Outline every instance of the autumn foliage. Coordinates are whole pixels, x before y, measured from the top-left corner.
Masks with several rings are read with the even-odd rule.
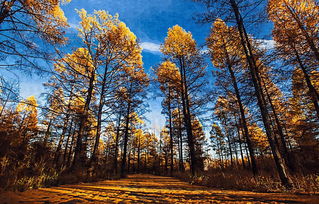
[[[169,28],[159,50],[162,59],[149,70],[144,67],[143,52],[139,39],[121,19],[118,14],[113,15],[104,10],[96,10],[89,14],[85,9],[76,10],[80,22],[76,26],[76,43],[66,37],[69,26],[62,7],[70,0],[5,0],[0,3],[0,65],[5,71],[0,76],[0,188],[22,190],[65,183],[124,177],[131,173],[148,173],[181,177],[195,183],[224,188],[236,188],[254,190],[283,190],[318,191],[319,147],[319,6],[316,0],[284,0],[250,1],[223,0],[217,1],[195,0],[207,6],[207,11],[199,15],[200,21],[211,23],[211,30],[207,35],[205,47],[198,44],[192,34],[177,24]],[[6,79],[6,73],[13,70],[30,74],[45,74],[44,92],[39,97],[31,96],[24,99],[19,94],[19,82]],[[162,111],[157,114],[165,118],[164,124],[156,130],[151,129],[146,113],[153,107],[148,107],[149,96],[156,96],[157,103],[161,100]],[[267,20],[262,17],[265,11],[272,26],[272,47],[265,46],[265,41],[254,36],[256,24]]]

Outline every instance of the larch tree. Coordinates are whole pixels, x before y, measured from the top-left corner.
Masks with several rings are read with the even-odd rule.
[[[204,16],[204,21],[208,22],[216,20],[216,14],[220,15],[220,17],[227,18],[227,20],[234,20],[236,24],[238,30],[241,47],[243,54],[246,66],[247,67],[254,90],[255,95],[265,130],[272,152],[278,174],[281,180],[282,184],[288,188],[292,188],[292,182],[290,177],[288,174],[288,170],[281,153],[275,143],[275,136],[272,131],[270,116],[269,110],[267,108],[267,104],[266,97],[262,90],[261,82],[261,78],[257,61],[257,57],[253,43],[250,36],[247,31],[245,20],[248,16],[250,17],[257,13],[258,15],[258,9],[256,9],[261,2],[262,1],[257,1],[253,3],[248,0],[241,1],[231,0],[214,1],[199,0],[195,0],[206,4],[208,11]],[[250,13],[243,15],[245,11],[250,11]],[[219,8],[217,12],[215,8]],[[222,13],[218,12],[218,11],[222,11]]]
[[[310,96],[314,105],[315,110],[317,114],[317,119],[319,119],[319,97],[318,90],[315,88],[314,83],[311,79],[312,71],[317,69],[319,62],[319,46],[318,48],[319,36],[318,24],[319,22],[319,4],[314,0],[270,0],[268,3],[268,13],[270,20],[274,23],[273,36],[276,43],[276,48],[278,52],[286,61],[294,66],[298,66],[302,70]]]
[[[182,112],[179,108],[180,105],[179,104],[180,102],[178,100],[178,107],[173,110],[172,113],[172,121],[174,134],[177,141],[179,159],[179,170],[180,172],[184,172],[185,171],[184,160],[184,145],[183,147],[184,141],[184,135],[185,129],[183,123]]]
[[[64,35],[66,27],[69,27],[67,20],[60,5],[70,2],[70,0],[3,0],[0,4],[0,23],[1,27],[0,31],[1,41],[1,48],[0,55],[2,59],[0,60],[1,66],[10,71],[14,68],[30,72],[31,71],[49,71],[43,67],[44,65],[43,61],[53,60],[54,52],[52,45],[60,45],[66,43],[67,39]],[[43,49],[44,45],[51,45],[49,49]]]
[[[223,73],[225,69],[226,69],[230,77],[223,78],[226,80],[230,80],[232,83],[232,89],[234,90],[236,98],[240,112],[240,124],[243,128],[244,135],[247,142],[251,160],[252,164],[252,170],[254,175],[258,175],[258,170],[254,151],[248,129],[247,120],[238,81],[238,77],[236,75],[236,67],[241,66],[239,62],[242,55],[240,42],[238,30],[234,27],[228,27],[225,22],[218,18],[214,23],[212,28],[211,33],[207,40],[208,47],[211,53],[211,56],[214,67],[218,68]]]
[[[305,79],[303,75],[303,71],[299,68],[296,68],[293,73],[292,78],[292,96],[289,100],[289,108],[287,112],[287,131],[289,135],[289,139],[294,141],[291,143],[297,143],[297,149],[300,149],[301,151],[303,159],[306,165],[310,162],[317,162],[318,158],[319,146],[317,138],[317,131],[319,127],[316,118],[314,114],[314,106],[312,100],[307,91],[307,84]],[[319,79],[312,79],[315,83]],[[303,155],[308,155],[304,157]],[[302,169],[305,167],[301,167]]]
[[[128,66],[124,67],[121,78],[122,82],[123,82],[120,87],[123,91],[123,98],[124,102],[123,108],[125,109],[124,116],[124,123],[125,123],[123,132],[124,136],[123,141],[123,151],[121,165],[121,177],[125,177],[127,172],[127,151],[130,133],[130,124],[132,121],[133,117],[132,113],[136,112],[137,113],[145,113],[145,108],[143,105],[145,97],[146,99],[146,94],[145,90],[149,84],[149,79],[147,75],[144,71],[143,64],[141,58],[141,48],[137,52],[138,59],[138,63],[133,64],[133,66]]]
[[[211,146],[213,151],[215,151],[219,158],[219,162],[218,166],[221,168],[224,168],[224,158],[223,154],[224,154],[226,147],[225,149],[226,144],[225,139],[226,138],[219,124],[215,123],[213,123],[210,132],[210,146]]]
[[[84,48],[79,48],[71,54],[68,54],[64,57],[56,62],[55,67],[56,72],[65,80],[70,83],[76,82],[76,90],[72,91],[77,94],[75,94],[75,98],[79,99],[83,104],[77,107],[81,109],[79,113],[78,127],[79,127],[76,141],[75,152],[73,163],[73,168],[83,165],[85,160],[85,153],[82,147],[84,133],[90,112],[90,106],[93,99],[94,91],[94,84],[96,83],[96,79],[95,68],[92,61],[92,58],[88,50]]]
[[[189,150],[191,171],[193,176],[197,173],[197,168],[194,137],[192,129],[192,117],[194,117],[197,110],[198,112],[199,106],[203,110],[204,106],[208,99],[203,93],[203,89],[206,84],[205,78],[204,78],[206,67],[202,57],[199,50],[197,49],[197,45],[190,32],[186,32],[184,29],[177,25],[176,25],[169,29],[165,41],[161,48],[161,52],[168,57],[171,62],[175,63],[179,70],[181,76],[180,85],[180,96],[182,104],[182,108],[184,123],[186,129],[187,135],[187,139]]]
[[[163,108],[162,112],[168,116],[168,121],[170,140],[170,175],[174,174],[173,173],[174,163],[174,150],[173,143],[174,145],[173,128],[173,115],[174,101],[176,104],[176,99],[179,98],[179,91],[181,76],[179,71],[175,64],[169,61],[166,61],[161,63],[157,70],[156,69],[157,80],[160,84],[160,88],[165,98],[164,99],[162,103]]]

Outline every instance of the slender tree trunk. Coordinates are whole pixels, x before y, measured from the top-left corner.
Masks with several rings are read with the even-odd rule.
[[[248,166],[250,169],[252,167],[251,163],[251,159],[249,158],[251,158],[248,151],[248,146],[246,142],[245,146],[246,158],[247,158]]]
[[[67,106],[66,113],[63,124],[62,132],[59,140],[57,148],[55,152],[54,165],[55,163],[56,167],[59,167],[59,163],[58,160],[60,156],[60,152],[62,147],[63,141],[68,128],[69,121],[70,115],[71,106],[71,102],[73,99],[73,92],[74,86],[73,83],[71,87],[69,101]],[[71,126],[72,128],[72,123]],[[64,165],[64,160],[63,163]],[[73,120],[72,121],[73,123]]]
[[[69,145],[70,137],[72,136],[73,120],[71,120],[69,128],[68,135],[64,151],[63,157],[62,166],[65,166],[66,159],[68,147]]]
[[[63,141],[68,127],[70,114],[68,113],[67,112],[66,119],[65,117],[64,122],[61,135],[59,140],[57,148],[55,152],[55,157],[54,162],[57,168],[59,165],[59,161],[58,161],[60,156],[60,152],[62,147]],[[69,102],[68,109],[70,109],[70,104]]]
[[[125,131],[124,136],[124,144],[123,148],[124,148],[122,157],[121,170],[121,178],[124,178],[126,175],[126,159],[127,149],[128,139],[128,135],[130,119],[131,106],[131,102],[128,102],[127,110],[126,115]]]
[[[306,68],[303,63],[298,52],[294,46],[293,45],[291,46],[295,53],[297,62],[298,62],[302,71],[303,72],[306,83],[309,90],[309,95],[311,98],[314,105],[314,107],[316,111],[317,118],[319,119],[319,95],[317,91],[313,85],[311,81],[310,77],[306,69]]]
[[[131,157],[131,150],[130,148],[128,152],[128,156],[127,161],[128,159],[127,164],[127,173],[130,173],[130,169]]]
[[[319,63],[319,51],[315,43],[308,33],[303,24],[302,21],[289,5],[284,0],[287,9],[288,9],[290,13],[293,18],[297,23],[299,28],[303,34],[306,39],[307,42],[310,48],[313,52],[314,56]]]
[[[263,81],[264,87],[265,87],[264,89],[270,105],[273,113],[276,125],[280,138],[282,149],[282,154],[286,162],[288,167],[289,167],[291,171],[294,171],[293,163],[291,159],[290,155],[287,148],[286,137],[284,134],[282,126],[280,120],[279,120],[277,112],[272,100],[272,99],[269,93],[264,80]]]
[[[233,165],[233,153],[232,149],[231,140],[227,125],[226,118],[227,117],[223,116],[223,124],[225,128],[225,132],[226,134],[228,146],[230,155],[231,165],[232,167]]]
[[[169,121],[170,143],[170,176],[174,175],[173,174],[173,170],[174,166],[173,161],[173,138],[172,123],[172,119],[171,102],[171,89],[169,84],[168,87],[169,85],[168,89],[169,93],[168,94],[168,107]]]
[[[115,152],[113,164],[114,166],[114,172],[116,176],[118,172],[118,157],[119,141],[120,133],[121,119],[122,115],[120,111],[117,124],[116,136],[115,141]]]
[[[140,172],[140,152],[141,148],[140,145],[141,147],[140,140],[140,136],[138,139],[138,153],[137,151],[138,155],[138,172]]]
[[[75,134],[76,130],[76,126],[75,126],[73,131],[71,144],[70,147],[68,155],[67,165],[68,167],[71,166],[71,161],[74,145],[75,147],[75,142],[76,138]]]
[[[101,131],[102,121],[102,117],[104,104],[104,100],[106,89],[106,82],[108,70],[108,64],[106,64],[102,81],[101,93],[100,96],[98,109],[97,118],[97,123],[95,139],[95,143],[91,159],[90,164],[91,167],[92,163],[96,162],[97,158],[97,153],[100,140]]]
[[[255,154],[250,136],[249,134],[247,122],[245,114],[244,106],[243,106],[237,82],[237,79],[233,70],[227,50],[225,48],[225,53],[227,58],[228,70],[230,74],[232,80],[233,88],[234,88],[237,101],[239,108],[241,120],[243,129],[244,135],[245,136],[249,151],[251,160],[252,162],[252,171],[255,176],[258,175],[258,171],[257,164],[255,156]]]
[[[168,155],[166,151],[165,152],[165,161],[164,159],[165,163],[164,167],[165,165],[165,174],[169,173],[168,172]]]
[[[238,151],[236,150],[238,150],[237,145],[235,140],[234,142],[234,150],[236,161],[236,166],[239,166]]]
[[[184,119],[185,126],[187,134],[188,143],[190,156],[190,166],[192,175],[195,176],[197,171],[195,152],[194,142],[194,138],[192,130],[191,117],[189,103],[188,96],[189,98],[187,87],[186,77],[186,73],[184,59],[180,58],[179,60],[180,64],[180,71],[182,76],[181,79],[181,83],[182,89],[181,93]]]
[[[52,123],[52,120],[54,119],[51,118],[47,127],[47,128],[44,139],[43,144],[45,146],[46,146],[50,135],[50,131]]]
[[[290,178],[287,173],[287,169],[284,162],[278,149],[274,143],[270,125],[269,122],[269,116],[268,111],[266,107],[265,100],[262,94],[260,83],[260,78],[255,60],[249,38],[244,26],[243,20],[240,13],[238,6],[235,0],[229,0],[233,9],[235,15],[238,28],[241,39],[241,41],[248,63],[251,76],[254,86],[259,108],[260,108],[262,118],[265,128],[267,136],[273,155],[276,165],[279,176],[283,185],[288,188],[292,188],[292,182]]]
[[[245,164],[243,152],[242,147],[242,143],[239,127],[237,121],[236,123],[237,133],[238,135],[239,143],[241,158],[242,164],[244,169],[246,169],[246,165]]]
[[[180,110],[180,107],[178,107],[178,131],[180,146],[179,144],[180,148],[179,163],[179,168],[181,172],[184,172],[185,171],[183,159],[183,145],[182,128],[182,122]]]
[[[79,127],[74,154],[74,158],[72,166],[72,169],[75,170],[78,168],[81,168],[85,161],[85,155],[83,151],[83,138],[85,129],[87,129],[86,126],[87,121],[89,112],[89,108],[91,103],[91,101],[93,94],[94,83],[95,75],[95,70],[91,71],[89,83],[88,91],[84,107],[83,112],[80,117]]]

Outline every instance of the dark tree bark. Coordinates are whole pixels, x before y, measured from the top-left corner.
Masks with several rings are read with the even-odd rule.
[[[115,144],[115,152],[113,164],[114,166],[114,172],[116,176],[118,172],[118,154],[119,144],[120,132],[121,122],[121,118],[122,116],[120,112],[119,115],[118,120],[116,133]]]
[[[279,151],[275,144],[270,125],[269,120],[269,115],[268,111],[266,107],[265,99],[262,93],[261,85],[260,84],[261,82],[256,63],[254,57],[253,50],[247,33],[237,4],[235,0],[229,0],[231,6],[235,15],[238,28],[241,39],[242,46],[246,56],[249,67],[250,74],[254,85],[256,97],[257,97],[258,105],[260,109],[262,118],[266,132],[267,137],[271,148],[272,152],[276,165],[279,176],[283,185],[288,188],[292,188],[292,182],[287,172],[287,169]]]
[[[195,176],[197,172],[196,158],[195,155],[194,136],[193,136],[191,120],[190,107],[188,90],[187,86],[186,73],[185,62],[184,58],[179,58],[179,67],[181,75],[181,94],[182,104],[184,119],[185,126],[187,134],[187,139],[189,148],[190,158],[190,166],[192,175]]]
[[[126,175],[126,163],[127,147],[129,134],[128,130],[129,131],[130,116],[131,110],[131,102],[128,102],[127,110],[126,115],[125,130],[124,135],[124,139],[123,152],[121,164],[121,178],[124,178]]]

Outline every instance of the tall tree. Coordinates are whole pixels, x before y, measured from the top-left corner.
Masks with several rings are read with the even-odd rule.
[[[319,32],[318,28],[319,18],[319,7],[318,2],[311,0],[302,0],[298,1],[294,0],[290,1],[286,0],[270,0],[268,3],[268,12],[270,20],[274,23],[273,36],[276,43],[276,48],[281,56],[289,63],[293,65],[297,65],[302,70],[307,86],[311,98],[317,115],[317,119],[319,119],[319,95],[317,90],[314,85],[314,81],[311,79],[312,71],[317,69],[319,62],[319,50],[318,46],[319,38]]]
[[[226,69],[230,77],[223,78],[226,80],[230,80],[232,83],[232,89],[234,90],[236,98],[240,112],[240,118],[241,124],[240,124],[243,128],[244,135],[247,142],[251,160],[252,164],[252,170],[254,175],[258,175],[258,172],[254,150],[252,146],[251,137],[249,134],[246,116],[243,104],[239,86],[238,80],[236,76],[236,67],[241,66],[240,61],[242,55],[241,51],[239,35],[238,30],[234,27],[228,27],[225,22],[218,18],[214,23],[210,36],[207,39],[208,48],[210,49],[211,55],[212,60],[215,67],[220,69],[222,73]]]
[[[292,188],[292,182],[288,174],[287,168],[280,152],[278,148],[275,143],[275,140],[270,121],[270,115],[269,111],[267,107],[266,97],[262,90],[261,82],[261,78],[257,61],[257,57],[251,38],[248,33],[246,27],[244,19],[242,13],[242,9],[253,11],[250,13],[255,13],[256,9],[252,10],[251,8],[255,8],[261,1],[257,1],[253,3],[247,0],[243,1],[229,0],[218,1],[214,1],[196,0],[206,3],[208,9],[215,8],[219,6],[230,12],[225,12],[221,15],[224,17],[235,20],[239,34],[240,38],[241,46],[243,52],[243,56],[245,56],[246,65],[249,71],[250,76],[254,89],[255,94],[260,111],[262,119],[266,133],[272,152],[276,166],[277,171],[281,180],[282,184],[288,188]],[[204,20],[210,21],[215,20],[216,16],[211,15]],[[217,14],[209,10],[210,13]]]
[[[196,109],[198,110],[199,107],[203,108],[208,99],[203,95],[203,88],[206,84],[205,78],[204,78],[206,66],[200,53],[196,46],[196,42],[192,37],[191,33],[185,31],[184,29],[177,25],[176,25],[168,30],[167,36],[163,45],[161,48],[162,53],[168,56],[171,61],[176,64],[179,70],[181,76],[180,85],[180,91],[182,106],[184,123],[186,130],[187,134],[187,138],[190,155],[190,160],[191,172],[194,176],[197,172],[197,168],[194,137],[192,129],[192,117],[194,117]],[[202,92],[200,95],[199,92]]]
[[[173,145],[174,141],[173,132],[173,114],[172,116],[174,102],[174,100],[176,104],[176,99],[179,98],[178,92],[179,93],[178,89],[180,85],[181,76],[179,71],[175,64],[169,61],[164,61],[158,68],[156,73],[157,75],[157,79],[160,84],[160,88],[165,98],[162,103],[163,109],[162,113],[166,114],[168,117],[168,121],[170,140],[170,175],[174,174],[173,173],[174,161],[173,155],[174,157],[174,149]]]

